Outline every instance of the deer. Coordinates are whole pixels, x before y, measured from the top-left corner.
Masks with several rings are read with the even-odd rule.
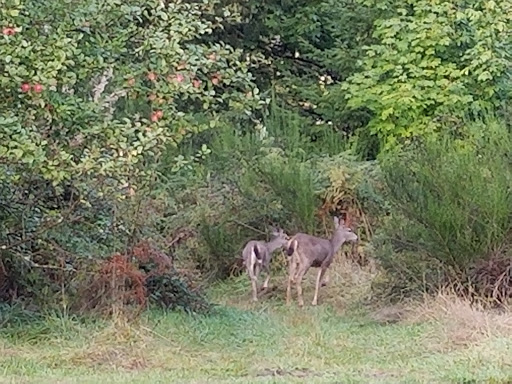
[[[283,248],[288,244],[289,236],[281,229],[272,228],[272,240],[268,242],[256,240],[249,241],[245,246],[242,253],[244,263],[251,281],[252,289],[252,299],[254,302],[258,301],[257,292],[257,283],[260,272],[264,270],[267,275],[262,288],[267,290],[270,278],[270,263],[273,252],[279,248]]]
[[[334,258],[334,256],[344,243],[348,241],[355,242],[358,240],[358,236],[352,232],[351,228],[345,225],[344,221],[334,216],[334,231],[330,239],[322,238],[303,233],[297,233],[290,239],[286,247],[286,253],[289,258],[289,272],[286,296],[287,305],[291,304],[291,285],[295,282],[297,293],[299,306],[303,308],[304,302],[302,293],[302,280],[310,267],[320,268],[316,280],[315,291],[312,305],[316,306],[318,302],[318,296],[320,285],[325,286],[328,280],[322,281]]]

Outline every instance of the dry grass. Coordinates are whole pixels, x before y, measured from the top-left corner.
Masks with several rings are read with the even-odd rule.
[[[490,338],[503,337],[512,337],[512,313],[509,308],[491,309],[479,302],[472,302],[468,299],[462,298],[449,291],[444,291],[433,297],[425,297],[423,301],[409,306],[405,312],[404,321],[408,323],[415,323],[434,322],[440,325],[443,332],[441,335],[444,339],[445,344],[456,346],[467,346],[474,343],[478,343]]]
[[[339,310],[343,310],[352,309],[368,299],[371,295],[371,288],[372,282],[378,272],[372,263],[362,266],[352,261],[348,258],[346,253],[338,253],[329,271],[330,280],[328,286],[321,288],[321,293],[323,298],[323,302],[330,305]],[[312,279],[313,283],[317,270],[309,272],[313,277]]]

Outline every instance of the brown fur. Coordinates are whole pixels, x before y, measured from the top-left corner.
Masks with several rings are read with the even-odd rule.
[[[315,292],[312,305],[317,305],[319,287],[326,284],[322,280],[327,270],[331,264],[335,254],[344,242],[349,241],[357,241],[358,237],[353,233],[349,227],[345,226],[343,220],[341,221],[335,216],[334,221],[335,230],[330,240],[302,233],[298,233],[291,238],[287,247],[287,255],[290,256],[289,271],[287,290],[287,304],[291,304],[291,285],[295,282],[298,297],[299,307],[304,305],[302,290],[302,280],[310,267],[320,268],[316,281]]]

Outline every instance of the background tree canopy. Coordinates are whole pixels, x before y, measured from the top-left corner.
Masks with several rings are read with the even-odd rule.
[[[349,105],[355,107],[365,106],[373,112],[374,116],[368,127],[374,133],[379,135],[389,145],[394,145],[397,140],[417,135],[429,135],[438,130],[442,122],[458,120],[467,112],[477,113],[500,106],[510,97],[510,55],[512,47],[507,36],[512,20],[512,9],[507,2],[483,1],[476,2],[458,1],[453,2],[443,1],[436,2],[424,1],[387,1],[378,5],[387,17],[376,20],[374,26],[375,42],[366,47],[361,71],[355,74],[342,87],[348,91]],[[366,2],[367,6],[377,6],[376,2]]]

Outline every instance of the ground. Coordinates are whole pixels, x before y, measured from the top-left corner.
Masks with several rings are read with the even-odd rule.
[[[321,290],[319,307],[284,306],[284,276],[271,280],[278,289],[263,297],[259,303],[251,304],[248,279],[244,275],[216,285],[209,290],[210,297],[220,305],[212,316],[148,311],[138,322],[85,320],[50,313],[43,322],[0,328],[0,383],[270,383],[512,383],[512,319],[510,312],[492,313],[470,308],[469,304],[442,297],[406,310],[400,307],[375,310],[362,304],[368,292],[368,284],[362,272],[333,273],[329,285]],[[314,275],[310,273],[305,288],[305,298],[311,301]]]

